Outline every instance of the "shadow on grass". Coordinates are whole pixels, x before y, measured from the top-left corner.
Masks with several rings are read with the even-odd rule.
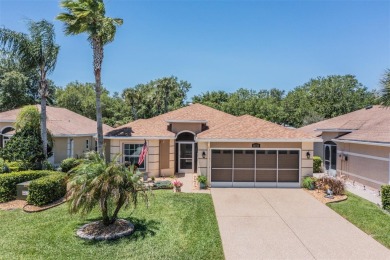
[[[97,241],[99,240],[84,240],[84,243],[88,245],[92,245],[102,243],[110,244],[114,245],[124,240],[129,241],[136,241],[150,237],[155,236],[156,233],[159,229],[160,222],[153,220],[148,220],[144,218],[140,219],[141,218],[134,218],[128,217],[130,218],[123,218],[129,221],[133,224],[135,228],[133,233],[129,236],[113,240]],[[98,218],[92,218],[94,219],[90,219],[85,223],[96,221],[101,219]]]

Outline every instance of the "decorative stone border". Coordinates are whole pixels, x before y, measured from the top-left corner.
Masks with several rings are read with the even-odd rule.
[[[121,238],[129,235],[133,233],[134,229],[134,225],[131,222],[124,219],[119,219],[116,221],[121,221],[126,223],[129,227],[124,231],[118,233],[114,233],[106,235],[91,235],[84,233],[84,229],[90,225],[99,223],[101,221],[97,221],[89,223],[88,223],[80,227],[76,232],[77,236],[84,239],[91,240],[96,240],[100,241],[105,240],[113,240]]]

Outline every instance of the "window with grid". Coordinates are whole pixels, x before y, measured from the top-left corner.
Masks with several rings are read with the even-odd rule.
[[[138,163],[140,154],[142,150],[143,144],[124,144],[123,149],[123,158],[124,162],[128,162],[131,164],[133,164]],[[144,161],[139,167],[139,169],[145,169],[145,165],[146,157]]]

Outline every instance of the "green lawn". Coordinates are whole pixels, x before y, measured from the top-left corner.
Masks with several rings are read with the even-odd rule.
[[[95,242],[85,241],[75,236],[75,230],[83,224],[95,220],[98,216],[98,212],[94,212],[86,220],[76,216],[70,216],[67,212],[67,205],[63,205],[38,213],[25,213],[21,210],[5,211],[0,211],[0,259],[148,259],[224,259],[223,251],[211,196],[207,194],[176,194],[170,191],[154,191],[149,209],[140,203],[135,211],[129,210],[122,211],[121,217],[134,222],[136,230],[130,237],[110,242]]]
[[[347,192],[348,200],[336,203],[328,203],[327,205],[339,214],[356,226],[390,249],[390,214],[387,214],[376,205],[349,192]]]

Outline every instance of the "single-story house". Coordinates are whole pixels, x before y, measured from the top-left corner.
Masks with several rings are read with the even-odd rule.
[[[324,169],[329,175],[342,175],[352,180],[355,180],[363,184],[378,189],[381,185],[390,184],[390,108],[380,106],[371,106],[343,115],[316,123],[298,129],[322,138],[322,142],[314,144],[314,155],[318,155],[323,159]]]
[[[64,108],[62,108],[47,106],[47,128],[51,133],[53,137],[53,155],[49,159],[50,162],[55,165],[59,165],[63,159],[72,157],[76,158],[81,157],[84,153],[96,149],[95,137],[97,132],[97,122]],[[0,148],[5,146],[6,142],[11,138],[14,133],[14,124],[21,109],[16,109],[0,113]],[[108,131],[113,129],[107,125],[103,125],[103,130]],[[37,105],[39,112],[41,106]]]
[[[104,136],[106,146],[110,147],[110,152],[108,156],[112,159],[119,154],[121,162],[137,162],[145,139],[148,145],[148,154],[140,169],[149,173],[150,176],[169,176],[178,173],[195,173],[206,176],[209,183],[213,187],[299,187],[303,176],[313,174],[313,143],[319,140],[311,135],[299,130],[291,129],[260,119],[248,115],[238,116],[231,115],[201,104],[194,104],[148,119],[140,119],[106,132]]]

